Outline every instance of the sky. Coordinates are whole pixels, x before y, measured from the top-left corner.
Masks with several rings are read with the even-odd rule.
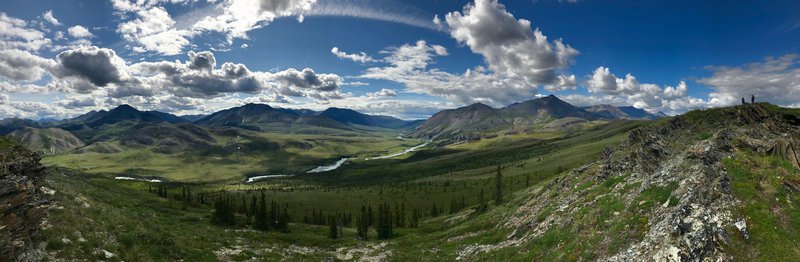
[[[625,105],[673,115],[690,110],[739,104],[742,96],[789,107],[800,107],[800,5],[794,1],[732,1],[470,0],[144,0],[8,1],[0,7],[0,118],[17,117],[36,119],[73,117],[92,110],[109,109],[121,104],[179,114],[204,114],[249,103],[264,103],[275,107],[323,110],[329,107],[351,108],[365,113],[389,115],[405,119],[424,119],[441,110],[479,103],[497,107],[552,94],[579,107],[600,104]]]

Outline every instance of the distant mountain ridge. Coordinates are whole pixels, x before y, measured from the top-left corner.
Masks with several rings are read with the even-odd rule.
[[[505,131],[515,132],[561,119],[569,119],[558,124],[550,125],[545,127],[567,126],[592,120],[605,119],[656,119],[664,116],[651,114],[644,110],[629,106],[623,107],[618,107],[610,105],[599,105],[582,108],[576,107],[564,101],[553,95],[512,104],[502,108],[494,108],[478,103],[459,108],[444,110],[435,114],[411,133],[411,137],[426,138],[460,136],[465,136],[473,137],[481,132],[500,131]]]

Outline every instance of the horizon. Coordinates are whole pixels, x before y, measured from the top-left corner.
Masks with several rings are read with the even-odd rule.
[[[126,103],[144,111],[158,111],[179,115],[207,114],[249,103],[262,103],[276,108],[323,110],[334,106],[373,115],[385,115],[407,120],[425,119],[439,111],[480,103],[496,108],[552,94],[577,107],[605,104],[627,106],[675,116],[690,110],[736,105],[742,97],[786,107],[800,107],[800,46],[800,18],[794,16],[800,8],[789,1],[746,3],[675,1],[660,3],[577,1],[500,1],[486,0],[430,3],[426,1],[294,0],[281,5],[267,5],[254,1],[158,1],[141,2],[115,1],[67,3],[53,0],[35,4],[13,0],[0,8],[0,45],[6,50],[0,51],[0,118],[64,119]]]

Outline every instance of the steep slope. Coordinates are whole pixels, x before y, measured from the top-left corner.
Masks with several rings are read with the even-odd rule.
[[[596,115],[574,106],[554,96],[548,96],[510,105],[504,108],[497,109],[481,104],[475,104],[465,107],[449,110],[444,110],[434,115],[412,133],[412,137],[425,138],[432,138],[436,137],[445,138],[459,136],[480,137],[482,132],[507,130],[524,131],[537,124],[544,124],[557,119],[568,118],[578,118],[586,120],[591,120],[601,118]]]
[[[250,103],[240,107],[236,107],[214,113],[208,116],[194,122],[197,125],[208,127],[226,127],[224,126],[236,127],[253,130],[272,130],[285,131],[288,129],[295,129],[294,125],[301,125],[322,127],[346,130],[351,130],[352,127],[323,116],[297,113],[302,111],[292,110],[288,109],[274,108],[264,104],[254,104]]]
[[[77,148],[83,147],[86,144],[80,139],[68,131],[56,128],[48,128],[44,129],[27,127],[21,127],[12,132],[7,135],[10,138],[32,150],[41,154],[46,155],[56,154],[71,151]]]
[[[640,109],[630,106],[623,106],[619,107],[611,105],[605,104],[601,104],[583,108],[583,109],[587,111],[595,114],[603,118],[610,119],[624,119],[653,120],[665,117],[668,117],[660,112],[660,114],[652,114],[642,109]]]
[[[535,124],[548,122],[552,120],[568,117],[582,118],[591,120],[597,118],[597,116],[574,106],[552,95],[544,97],[510,105],[500,110],[514,118],[514,124]]]
[[[157,123],[165,121],[158,116],[150,113],[140,111],[128,105],[121,105],[96,118],[86,122],[87,125],[94,128],[104,125],[114,124],[125,121],[133,121]]]
[[[178,116],[168,113],[157,111],[144,111],[143,113],[151,114],[156,116],[166,122],[171,123],[177,123],[190,122],[190,121]]]
[[[367,115],[350,109],[346,109],[331,107],[319,113],[320,116],[323,116],[344,124],[353,124],[389,128],[401,128],[409,124],[407,122],[393,117],[376,115]]]
[[[416,129],[410,136],[420,138],[448,137],[460,134],[476,134],[479,132],[499,127],[509,126],[509,124],[499,110],[490,107],[480,103],[476,103],[468,106],[454,109],[443,110],[435,114]]]
[[[0,120],[0,135],[5,135],[21,127],[31,127],[38,128],[42,127],[42,124],[32,120],[19,118],[8,118]]]
[[[634,130],[622,144],[609,148],[598,161],[573,170],[539,187],[522,194],[512,205],[519,205],[506,215],[500,227],[514,230],[502,241],[486,245],[465,247],[459,254],[461,259],[476,260],[493,257],[499,252],[506,254],[518,252],[521,260],[679,261],[790,261],[800,256],[800,207],[795,206],[800,200],[800,155],[797,150],[800,139],[800,110],[784,109],[765,104],[743,106],[691,112]]]
[[[265,104],[247,104],[240,107],[236,107],[216,112],[199,120],[194,123],[201,126],[216,127],[230,126],[239,127],[248,127],[255,128],[256,125],[270,123],[292,123],[298,119],[300,115],[282,110],[277,110]]]
[[[42,251],[38,250],[35,242],[39,229],[44,225],[42,222],[46,215],[46,211],[49,203],[45,198],[43,192],[47,189],[42,187],[43,178],[45,174],[44,167],[40,164],[38,155],[20,146],[15,145],[5,138],[0,137],[0,204],[0,244],[0,261],[42,261]]]
[[[217,141],[207,131],[191,123],[181,123],[175,124],[162,123],[143,126],[120,138],[120,144],[126,147],[152,147],[154,151],[165,153],[178,153],[190,150],[200,150],[209,148]]]

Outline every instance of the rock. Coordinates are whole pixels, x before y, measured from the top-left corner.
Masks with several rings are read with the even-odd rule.
[[[749,234],[747,230],[747,226],[745,221],[744,220],[740,220],[734,223],[735,227],[742,233],[742,235],[744,238],[749,240]]]
[[[40,189],[44,174],[44,167],[39,164],[40,156],[19,146],[0,146],[0,261],[29,260],[36,260],[37,246],[33,240],[45,216],[48,203]]]

